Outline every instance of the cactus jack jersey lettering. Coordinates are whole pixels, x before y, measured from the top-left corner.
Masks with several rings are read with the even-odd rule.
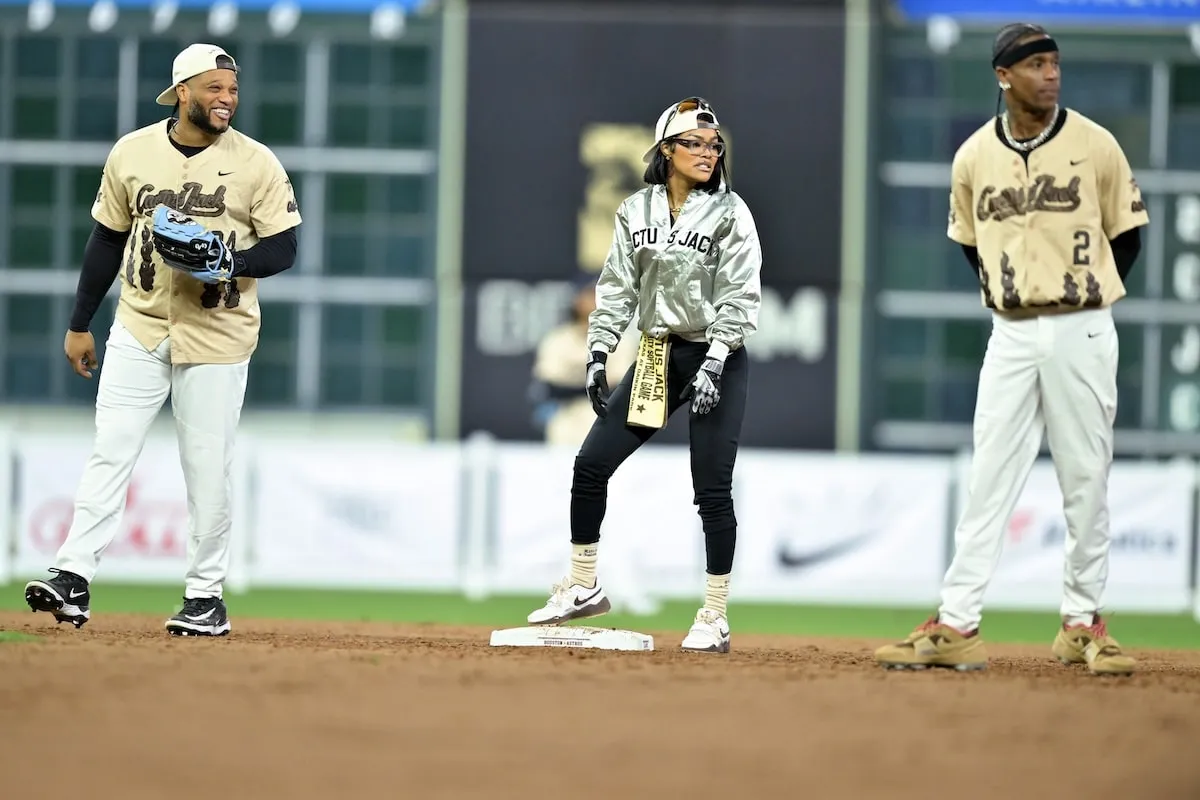
[[[616,212],[612,244],[597,283],[597,306],[589,318],[588,349],[612,352],[636,313],[637,329],[659,340],[673,333],[691,341],[722,342],[734,351],[756,330],[761,299],[760,273],[762,254],[755,222],[745,202],[735,192],[720,190],[713,195],[693,189],[672,224],[666,187],[654,184],[625,198]]]
[[[1053,136],[1028,154],[1027,160],[1003,142],[996,118],[981,126],[960,146],[953,161],[947,236],[956,242],[978,248],[982,304],[999,312],[1017,315],[1039,309],[1067,310],[1110,306],[1126,294],[1109,241],[1129,229],[1148,224],[1148,215],[1130,165],[1115,137],[1102,126],[1073,110],[1063,109],[1065,120]]]

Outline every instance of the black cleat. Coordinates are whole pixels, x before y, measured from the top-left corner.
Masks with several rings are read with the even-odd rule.
[[[231,629],[225,606],[221,598],[184,598],[184,604],[179,613],[167,620],[165,627],[170,634],[180,636],[223,636],[228,634]]]
[[[59,623],[70,621],[77,629],[90,619],[90,594],[88,582],[80,576],[74,573],[51,568],[49,572],[56,573],[55,577],[45,580],[34,580],[27,583],[25,590],[25,599],[33,612],[42,611],[52,613]]]

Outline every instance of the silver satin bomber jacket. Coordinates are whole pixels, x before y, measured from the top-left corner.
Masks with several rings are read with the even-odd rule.
[[[735,351],[756,330],[761,299],[760,272],[762,257],[756,226],[748,206],[735,192],[721,190],[713,194],[693,189],[672,227],[666,186],[654,184],[626,198],[616,212],[613,242],[597,283],[596,308],[589,317],[588,349],[612,353],[636,311],[638,330],[659,339],[673,333],[692,341],[720,342]]]

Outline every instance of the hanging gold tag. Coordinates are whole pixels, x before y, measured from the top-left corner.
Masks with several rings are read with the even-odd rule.
[[[643,332],[640,341],[631,390],[626,424],[651,428],[663,428],[667,418],[666,374],[670,345],[666,339],[656,339]]]

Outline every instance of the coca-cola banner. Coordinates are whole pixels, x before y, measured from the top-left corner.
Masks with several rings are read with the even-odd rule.
[[[173,435],[154,435],[148,439],[136,465],[126,495],[122,518],[113,542],[103,554],[99,577],[114,581],[176,582],[182,588],[185,574],[188,527],[187,497],[176,439]],[[74,515],[77,489],[92,447],[91,436],[20,435],[14,438],[15,468],[15,552],[11,572],[18,577],[44,576],[69,532]],[[235,590],[244,582],[247,534],[244,522],[248,509],[246,459],[240,455],[235,462],[233,509],[234,529],[230,582]]]
[[[700,94],[714,104],[729,143],[733,188],[748,202],[762,241],[764,300],[759,329],[747,348],[753,360],[744,442],[748,446],[826,449],[833,446],[837,308],[839,284],[844,16],[841,2],[709,4],[689,10],[646,3],[527,4],[476,4],[471,7],[463,270],[465,293],[461,430],[464,435],[484,429],[503,439],[540,439],[537,400],[529,395],[535,352],[550,330],[566,319],[575,293],[599,272],[611,241],[614,212],[622,199],[643,186],[641,155],[652,142],[654,121],[670,102]],[[687,424],[669,424],[655,441],[685,442]],[[585,353],[580,348],[577,374],[581,392]]]

